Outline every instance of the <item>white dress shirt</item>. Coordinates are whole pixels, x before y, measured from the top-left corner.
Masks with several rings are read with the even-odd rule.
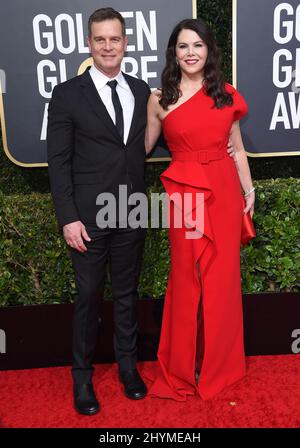
[[[135,102],[134,96],[130,88],[121,71],[120,71],[116,77],[110,78],[105,75],[96,68],[93,63],[89,71],[90,75],[99,94],[101,99],[105,106],[112,120],[115,125],[115,112],[114,107],[112,101],[112,89],[106,83],[114,78],[118,83],[116,88],[120,101],[123,110],[124,126],[124,143],[126,144],[128,137],[132,120]]]

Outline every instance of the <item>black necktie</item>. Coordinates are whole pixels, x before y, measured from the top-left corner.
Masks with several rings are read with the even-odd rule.
[[[116,122],[116,127],[123,141],[124,135],[124,125],[123,112],[119,97],[116,90],[117,83],[116,79],[111,81],[107,82],[112,91],[112,100],[115,112]]]

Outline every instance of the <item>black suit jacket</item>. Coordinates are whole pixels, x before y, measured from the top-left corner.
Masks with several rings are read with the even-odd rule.
[[[120,183],[128,186],[130,192],[145,192],[144,175],[145,148],[144,141],[147,102],[150,92],[149,86],[143,81],[130,76],[123,73],[135,98],[135,105],[130,132],[125,146],[98,93],[87,69],[83,74],[58,85],[54,88],[48,111],[47,147],[50,183],[58,222],[61,227],[68,223],[80,220],[86,224],[95,224],[97,210],[96,203],[96,197],[99,193],[108,192],[117,195]]]

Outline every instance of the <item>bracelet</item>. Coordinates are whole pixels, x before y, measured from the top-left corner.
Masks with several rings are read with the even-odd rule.
[[[255,191],[255,187],[253,187],[253,188],[248,191],[249,192],[244,193],[244,197],[248,196],[248,195],[254,191]]]

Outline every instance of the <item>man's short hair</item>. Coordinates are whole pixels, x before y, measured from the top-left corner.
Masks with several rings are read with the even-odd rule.
[[[114,9],[110,7],[106,7],[104,8],[100,8],[93,12],[89,18],[88,23],[88,32],[90,37],[91,35],[91,29],[92,23],[97,22],[101,22],[107,20],[112,20],[116,19],[120,21],[122,28],[122,34],[125,38],[126,33],[125,30],[125,21],[121,14],[117,11]]]

